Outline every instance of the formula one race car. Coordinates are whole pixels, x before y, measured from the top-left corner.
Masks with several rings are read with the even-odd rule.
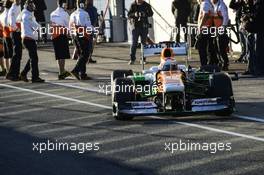
[[[142,56],[161,55],[161,61],[160,65],[151,67],[149,70],[144,70],[139,73],[135,73],[131,70],[114,70],[111,76],[112,90],[112,98],[113,116],[118,120],[129,120],[136,116],[159,115],[177,116],[190,115],[204,113],[214,113],[220,116],[229,116],[234,112],[235,104],[232,87],[232,81],[228,73],[222,72],[220,70],[217,66],[204,66],[198,69],[193,68],[178,64],[173,55],[187,55],[188,47],[186,43],[178,43],[167,42],[163,43],[144,46]]]

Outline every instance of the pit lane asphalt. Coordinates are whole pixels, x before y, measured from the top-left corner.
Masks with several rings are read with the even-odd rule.
[[[82,82],[70,79],[63,81],[56,80],[56,67],[52,50],[48,48],[39,51],[41,75],[50,82],[43,84],[35,84],[19,82],[10,82],[0,78],[0,169],[1,174],[23,174],[27,175],[34,174],[88,174],[210,174],[263,174],[264,150],[264,132],[263,119],[264,96],[263,92],[264,84],[264,78],[254,78],[242,79],[233,83],[237,107],[237,111],[233,117],[217,117],[213,115],[205,115],[176,118],[169,117],[159,118],[153,116],[136,118],[132,121],[116,121],[112,118],[110,109],[111,97],[101,93],[97,93],[100,85],[109,83],[109,77],[111,70],[119,68],[131,68],[126,64],[128,48],[122,47],[112,47],[98,46],[95,53],[98,64],[88,66],[88,70],[93,76],[93,80]],[[95,143],[100,143],[100,149],[96,151],[89,151],[82,154],[70,151],[48,151],[41,154],[33,150],[33,143],[47,142],[48,139],[54,142]],[[165,149],[165,143],[179,143],[180,141],[198,143],[213,143],[218,142],[231,143],[232,147],[231,151],[219,151],[214,154],[204,151],[176,151],[172,153]],[[232,65],[233,69],[244,69],[239,65]],[[246,120],[236,117],[246,116],[253,120]],[[70,60],[67,66],[72,68],[74,61]],[[140,70],[140,65],[134,65],[133,69]],[[153,59],[153,65],[159,60]],[[260,122],[253,121],[256,117]],[[192,59],[194,65],[196,59]]]

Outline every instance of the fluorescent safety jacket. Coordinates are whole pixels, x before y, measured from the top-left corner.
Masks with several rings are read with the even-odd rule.
[[[212,19],[213,7],[210,1],[208,0],[203,0],[205,1],[201,2],[200,6],[200,10],[198,20],[198,28],[207,27],[211,27],[212,25],[212,21],[213,23]]]
[[[229,19],[228,10],[226,4],[222,1],[224,0],[217,0],[219,1],[215,4],[213,4],[208,0],[203,0],[205,1],[201,3],[201,6],[198,21],[198,26],[199,28],[206,27],[212,27],[212,26],[216,27],[227,26],[229,21]]]
[[[17,31],[17,32],[21,31],[21,21],[19,17],[21,12],[21,6],[16,4],[17,3],[13,3],[10,9],[9,8],[8,17],[8,24],[10,28],[10,31],[13,32]]]
[[[59,7],[54,11],[52,12],[50,16],[51,26],[53,28],[52,35],[52,39],[54,39],[60,36],[61,35],[68,35],[69,31],[68,27],[69,25],[69,18],[70,18],[68,14],[63,8]]]
[[[213,15],[212,13],[213,21],[213,26],[218,27],[227,26],[229,21],[228,9],[226,5],[223,1],[224,0],[217,0],[219,1],[215,4],[211,4],[213,5]]]

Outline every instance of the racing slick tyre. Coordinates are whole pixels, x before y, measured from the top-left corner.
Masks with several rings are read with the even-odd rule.
[[[200,69],[200,71],[208,72],[212,73],[221,72],[221,68],[219,66],[215,65],[204,65],[206,66],[201,66]]]
[[[122,107],[125,107],[127,101],[128,102],[135,101],[135,95],[134,82],[132,79],[126,78],[116,78],[114,81],[113,87],[114,87],[112,95],[113,109],[113,116],[114,116],[116,120],[131,120],[134,118],[131,116],[127,116],[119,112]]]
[[[234,111],[235,101],[233,97],[232,81],[228,74],[223,72],[221,72],[213,74],[212,78],[210,81],[210,96],[213,97],[221,97],[223,101],[225,101],[229,104],[229,108],[225,110],[215,112],[215,115],[220,116],[230,116]]]
[[[116,78],[125,78],[125,77],[133,75],[133,71],[131,70],[114,70],[111,75],[111,83],[113,83]]]

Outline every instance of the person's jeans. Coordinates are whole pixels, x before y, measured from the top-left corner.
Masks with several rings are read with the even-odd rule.
[[[196,47],[197,47],[199,53],[201,66],[204,66],[208,64],[208,57],[207,59],[208,53],[208,49],[210,42],[209,44],[210,40],[210,36],[208,35],[200,34],[197,39]]]
[[[180,24],[179,20],[176,20],[176,25],[177,31],[176,38],[176,42],[180,42],[181,36],[181,28],[184,28],[184,30],[187,30],[187,21],[185,22],[181,22]],[[187,35],[187,31],[185,31],[186,33],[184,33],[184,39],[185,41],[183,42],[187,42]]]
[[[256,73],[256,38],[255,34],[251,33],[249,33],[247,37],[248,43],[248,59],[249,59],[247,71],[251,74],[255,75]]]
[[[134,27],[136,28],[132,30],[132,44],[130,50],[130,57],[131,61],[135,61],[136,59],[136,50],[137,50],[139,35],[141,38],[141,44],[145,45],[146,43],[148,32],[148,28],[138,27]]]
[[[217,42],[219,49],[218,47],[220,57],[221,57],[224,62],[224,64],[225,66],[229,64],[229,60],[227,52],[228,45],[229,43],[229,39],[227,34],[221,34],[223,35],[219,35],[218,38],[218,44]]]
[[[245,59],[246,60],[247,58],[248,50],[247,37],[245,31],[241,30],[240,32],[239,30],[239,36],[241,47],[241,54],[239,59],[241,60]]]

